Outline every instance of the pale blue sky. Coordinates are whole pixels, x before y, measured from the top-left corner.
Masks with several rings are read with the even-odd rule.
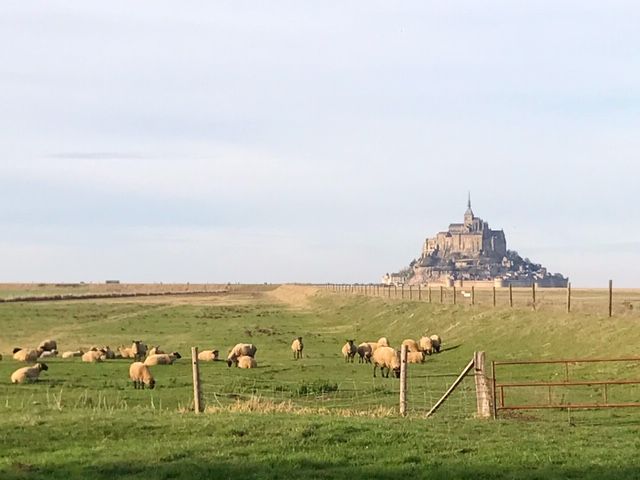
[[[632,1],[410,1],[130,2],[32,2],[3,1],[0,21],[0,281],[181,281],[304,282],[377,281],[383,273],[401,268],[419,254],[424,238],[461,219],[470,189],[475,213],[506,233],[509,248],[570,277],[575,286],[605,286],[610,277],[620,286],[640,286],[640,227],[635,221],[640,163],[640,4]]]

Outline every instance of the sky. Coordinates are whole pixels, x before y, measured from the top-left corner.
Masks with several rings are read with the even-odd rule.
[[[636,221],[640,174],[640,6],[636,1],[374,1],[119,1],[5,1],[0,5],[0,282],[68,282],[113,279],[129,282],[374,282],[419,256],[424,239],[462,220],[470,190],[475,214],[506,234],[508,248],[569,277],[575,287],[605,287],[611,278],[616,286],[640,287],[640,223]]]

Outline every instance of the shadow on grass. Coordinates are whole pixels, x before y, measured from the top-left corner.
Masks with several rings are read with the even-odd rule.
[[[451,351],[457,349],[462,346],[462,344],[458,344],[456,345],[450,346],[446,348],[442,348],[440,351],[440,353]]]
[[[356,465],[346,461],[333,463],[302,459],[288,461],[266,460],[262,463],[238,462],[191,461],[183,454],[167,458],[160,458],[157,463],[150,464],[126,462],[119,462],[91,465],[62,465],[54,467],[41,467],[15,462],[0,472],[2,480],[62,479],[69,480],[90,478],[94,480],[107,479],[187,479],[191,480],[217,478],[268,479],[291,479],[295,478],[314,479],[395,479],[404,477],[450,479],[596,479],[600,480],[638,478],[640,474],[640,465],[622,465],[615,467],[586,466],[582,468],[566,467],[555,465],[500,467],[445,464],[437,462],[430,464],[421,463],[429,459],[412,456],[398,459],[397,463],[376,467]]]

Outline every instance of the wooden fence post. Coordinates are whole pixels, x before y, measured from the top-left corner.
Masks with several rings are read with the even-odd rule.
[[[513,307],[513,293],[512,284],[509,284],[509,301],[510,307]]]
[[[497,287],[493,286],[493,306],[495,309],[496,305],[496,288]]]
[[[443,286],[440,286],[440,301],[441,305],[443,303],[443,299],[444,295]]]
[[[475,305],[475,288],[473,285],[471,288],[471,301],[472,305]]]
[[[391,285],[389,285],[388,288],[388,298],[392,297],[391,296]]]
[[[394,298],[397,298],[398,294],[397,293],[397,285],[394,284]]]
[[[406,345],[402,345],[401,350],[400,388],[400,416],[406,416],[407,412],[407,353],[408,349]]]
[[[202,394],[200,380],[200,376],[198,360],[198,347],[191,347],[192,361],[193,386],[194,396],[194,410],[196,414],[200,414],[203,410],[202,398]]]
[[[609,280],[609,307],[608,311],[609,313],[609,317],[612,317],[613,297],[613,281],[611,280]]]
[[[456,287],[454,283],[453,288],[453,304],[455,305],[457,302]]]
[[[476,388],[477,410],[477,418],[489,418],[492,416],[491,407],[491,396],[489,390],[485,369],[485,352],[482,351],[478,352],[474,352],[475,388]]]
[[[419,283],[418,288],[418,300],[420,301],[422,299],[421,290],[421,286]]]
[[[411,286],[410,284],[409,289],[409,299],[412,300],[413,298],[412,284]]]
[[[532,281],[532,308],[535,312],[536,308],[536,292],[535,281]]]
[[[571,284],[572,283],[568,282],[567,287],[567,313],[570,313],[571,311]]]
[[[401,286],[401,298],[404,299],[404,282]]]
[[[430,285],[428,288],[428,302],[431,303],[432,303],[432,290]]]

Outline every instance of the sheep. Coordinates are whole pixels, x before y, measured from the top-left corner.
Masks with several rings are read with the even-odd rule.
[[[239,343],[234,346],[229,352],[227,359],[227,364],[230,368],[232,364],[237,364],[237,357],[244,355],[254,357],[257,350],[257,348],[252,344]]]
[[[247,355],[242,355],[237,358],[237,367],[245,369],[256,368],[257,364],[256,360],[252,357]]]
[[[106,359],[106,355],[104,351],[98,350],[90,350],[81,356],[83,362],[95,363],[96,362],[102,362]]]
[[[293,354],[294,360],[301,359],[303,355],[302,351],[303,351],[304,346],[302,342],[302,337],[298,337],[292,341],[291,347]]]
[[[27,367],[23,367],[18,369],[12,373],[11,378],[11,382],[15,384],[20,383],[29,383],[37,381],[40,372],[48,370],[48,366],[43,363],[36,363],[35,365]]]
[[[415,340],[411,339],[404,339],[402,343],[403,346],[406,345],[409,352],[419,352],[420,350],[418,343]]]
[[[375,379],[376,375],[376,369],[380,366],[381,375],[384,376],[384,369],[387,368],[386,377],[387,379],[391,370],[393,370],[396,378],[399,378],[400,374],[400,356],[398,351],[393,348],[380,346],[373,354],[372,359],[374,365],[373,376]]]
[[[430,337],[426,336],[424,336],[420,338],[419,343],[420,350],[424,352],[425,354],[430,355],[433,353],[433,343]]]
[[[27,362],[34,362],[39,358],[39,353],[37,350],[29,349],[23,349],[19,347],[13,348],[13,359],[18,361]]]
[[[407,363],[424,363],[425,359],[425,353],[420,351],[410,351],[408,352],[407,353]]]
[[[441,345],[442,341],[439,335],[435,334],[430,336],[430,338],[432,342],[433,348],[436,353],[439,353],[441,349]]]
[[[371,357],[373,353],[373,350],[370,343],[364,342],[357,346],[357,352],[359,356],[359,363],[371,363]]]
[[[198,360],[201,361],[217,361],[219,357],[219,351],[217,350],[203,350],[198,353]]]
[[[390,347],[388,346],[390,346],[387,338],[385,337],[381,337],[377,342],[378,346]]]
[[[121,358],[128,359],[134,359],[135,355],[133,351],[133,348],[131,347],[120,346],[119,348],[118,346],[118,353],[120,354]]]
[[[142,361],[145,357],[148,349],[146,344],[142,343],[142,341],[138,340],[134,340],[131,348],[135,359],[138,361]]]
[[[159,354],[164,354],[167,352],[162,351],[159,346],[154,346],[148,351],[147,356],[149,356]]]
[[[57,350],[53,350],[49,351],[45,350],[40,353],[39,358],[44,358],[55,357],[58,355],[58,351]]]
[[[147,365],[141,362],[135,362],[130,365],[129,372],[129,377],[132,382],[135,389],[144,389],[146,384],[151,390],[155,387],[155,380],[150,371]]]
[[[346,342],[342,348],[342,354],[345,359],[345,362],[349,362],[353,363],[356,354],[358,350],[354,343],[356,341],[353,339],[347,339]]]
[[[81,350],[73,351],[66,351],[62,353],[61,357],[64,359],[72,358],[77,357],[81,357],[84,353],[84,351],[80,349]]]
[[[157,354],[148,356],[144,361],[144,364],[148,366],[159,365],[171,365],[178,359],[182,358],[178,352],[174,352],[171,354]]]
[[[38,345],[37,349],[41,351],[50,351],[57,350],[57,343],[54,339],[48,339],[43,341]]]

